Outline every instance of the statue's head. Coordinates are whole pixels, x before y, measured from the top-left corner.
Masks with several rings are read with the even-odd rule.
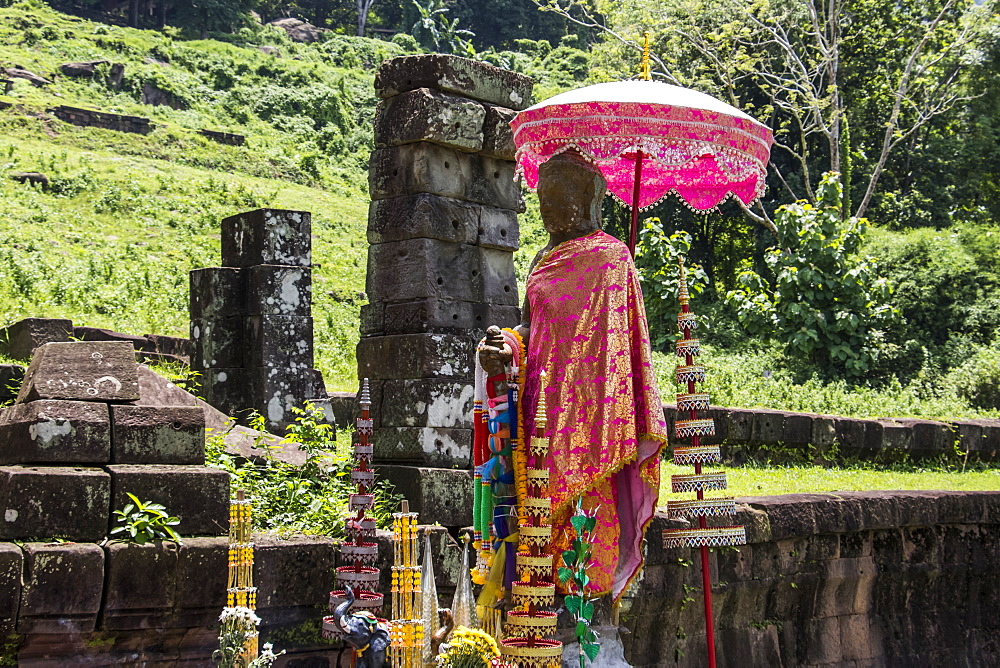
[[[606,180],[595,166],[573,149],[554,156],[539,167],[538,194],[541,214],[546,230],[553,234],[574,236],[601,228],[601,203],[607,189]]]

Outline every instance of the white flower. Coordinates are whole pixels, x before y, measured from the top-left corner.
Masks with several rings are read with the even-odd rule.
[[[232,621],[248,625],[258,626],[261,620],[254,611],[248,608],[240,606],[225,607],[220,615],[219,620],[224,623]]]

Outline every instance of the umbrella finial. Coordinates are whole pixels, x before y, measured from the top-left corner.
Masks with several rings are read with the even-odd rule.
[[[641,61],[639,78],[647,81],[651,80],[650,49],[650,31],[645,31],[643,35],[643,48]]]
[[[688,288],[686,283],[684,265],[684,259],[682,255],[679,259],[679,268],[680,272],[679,281],[679,299],[681,306],[689,304],[689,295]]]

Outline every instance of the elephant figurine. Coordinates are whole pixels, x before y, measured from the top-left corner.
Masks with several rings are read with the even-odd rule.
[[[354,592],[349,586],[345,586],[346,600],[335,607],[333,611],[334,621],[345,634],[345,641],[354,648],[357,656],[356,668],[383,668],[386,664],[386,655],[390,642],[389,624],[367,611],[352,613],[347,612],[355,600]]]

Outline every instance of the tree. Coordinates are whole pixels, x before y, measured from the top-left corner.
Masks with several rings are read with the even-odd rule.
[[[369,12],[374,4],[376,0],[356,0],[358,15],[357,32],[357,36],[365,37],[365,30]]]
[[[727,299],[737,307],[740,321],[751,334],[783,343],[788,354],[817,366],[858,380],[877,359],[884,326],[892,322],[898,313],[888,303],[891,290],[885,279],[878,277],[878,268],[872,261],[859,255],[868,221],[856,217],[842,218],[842,190],[837,173],[826,173],[816,188],[816,205],[806,201],[780,207],[775,216],[779,244],[768,251],[764,259],[774,280],[768,280],[758,272],[745,272],[741,277],[742,288],[729,293]]]
[[[624,64],[638,61],[639,43],[629,37],[650,28],[659,54],[653,54],[654,77],[711,92],[772,126],[776,141],[772,157],[772,179],[785,193],[782,200],[805,198],[816,205],[816,174],[832,171],[844,173],[849,192],[859,192],[853,215],[864,217],[891,162],[930,122],[949,114],[971,97],[962,90],[962,75],[994,9],[993,0],[976,5],[972,0],[906,0],[892,4],[874,0],[782,0],[748,3],[737,0],[637,0],[629,3],[603,2],[595,12],[586,0],[533,0],[542,8],[605,34],[605,51],[619,66],[617,76],[633,68]],[[779,201],[745,214],[769,228],[770,213]]]

